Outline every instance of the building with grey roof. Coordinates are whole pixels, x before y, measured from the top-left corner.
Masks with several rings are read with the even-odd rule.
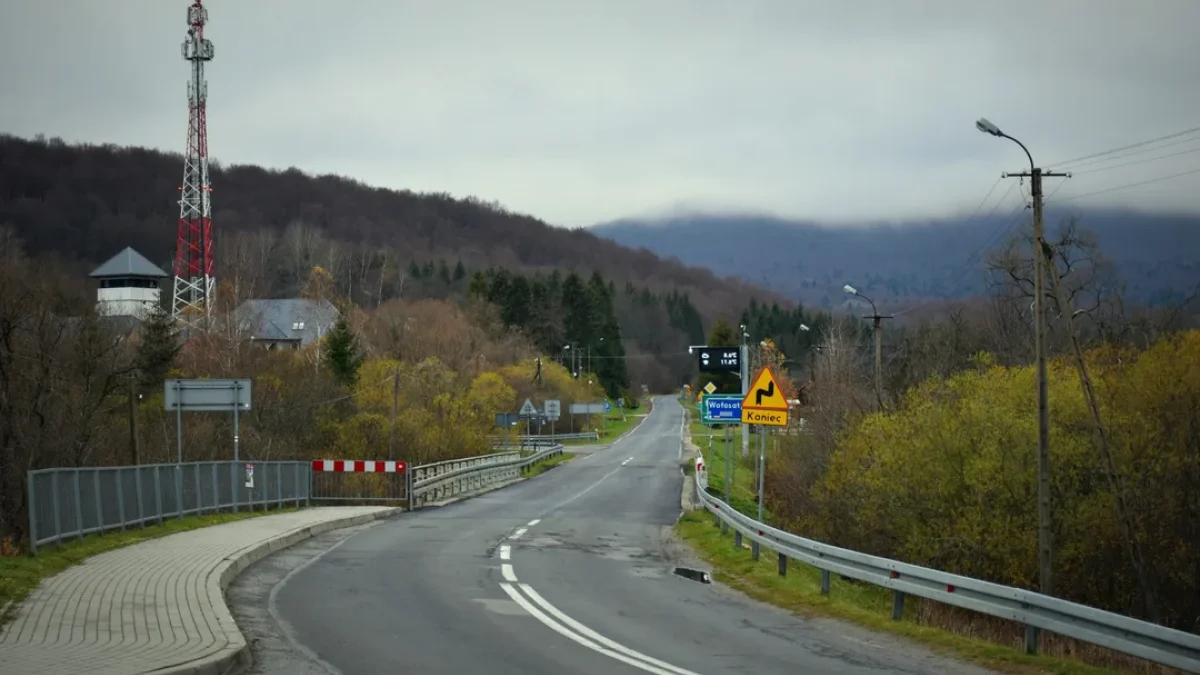
[[[140,321],[144,320],[153,306],[160,302],[160,280],[170,276],[131,247],[126,248],[93,271],[89,276],[99,280],[99,287],[97,291],[97,313],[107,317],[133,317]]]
[[[341,313],[327,300],[316,300],[300,298],[287,299],[258,299],[246,301],[233,313],[239,329],[245,331],[251,340],[271,348],[299,348],[315,344],[328,333]]]

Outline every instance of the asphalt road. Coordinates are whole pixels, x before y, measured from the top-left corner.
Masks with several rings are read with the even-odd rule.
[[[673,574],[675,565],[699,565],[669,533],[681,510],[680,438],[684,412],[672,397],[661,397],[643,423],[624,438],[530,480],[457,503],[401,516],[350,532],[331,534],[268,558],[249,569],[230,590],[235,616],[255,644],[256,673],[339,673],[349,675],[405,672],[502,675],[616,674],[707,675],[722,673],[786,674],[981,673],[990,672],[937,656],[918,646],[838,622],[801,618],[746,598],[719,584],[705,584]]]

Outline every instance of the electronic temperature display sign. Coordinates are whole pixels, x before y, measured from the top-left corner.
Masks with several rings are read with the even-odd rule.
[[[698,349],[698,362],[700,372],[740,372],[741,367],[740,358],[740,351],[738,347],[703,347]]]

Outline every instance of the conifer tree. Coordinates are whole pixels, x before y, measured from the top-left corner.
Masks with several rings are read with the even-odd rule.
[[[168,310],[160,303],[155,303],[142,326],[135,361],[140,386],[145,393],[161,389],[164,381],[182,347],[175,321]]]
[[[324,348],[325,352],[325,360],[337,380],[346,386],[352,386],[357,382],[359,371],[364,359],[364,355],[361,350],[358,336],[350,325],[347,316],[347,312],[342,312],[332,328],[325,338]]]

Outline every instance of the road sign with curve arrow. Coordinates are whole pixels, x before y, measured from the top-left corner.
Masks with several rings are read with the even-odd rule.
[[[787,426],[789,406],[783,390],[770,367],[764,367],[759,371],[741,403],[741,420],[743,424],[753,424],[769,426]]]

